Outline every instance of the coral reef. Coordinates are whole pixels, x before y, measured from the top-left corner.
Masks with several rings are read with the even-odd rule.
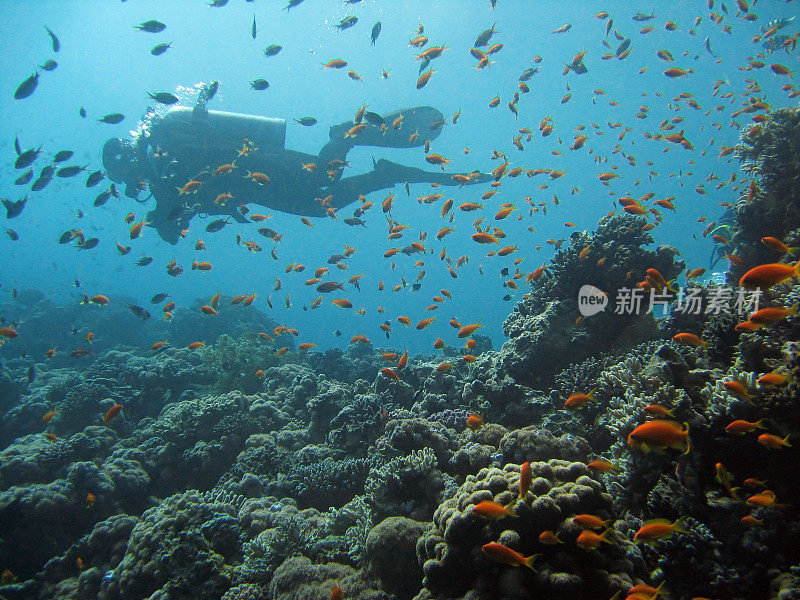
[[[800,598],[800,531],[794,507],[800,481],[788,475],[797,458],[800,423],[800,325],[792,309],[800,300],[800,288],[791,281],[771,287],[763,299],[767,306],[788,309],[789,315],[745,334],[737,331],[738,315],[672,311],[666,316],[617,314],[612,290],[633,286],[652,267],[669,280],[684,269],[672,247],[646,248],[653,241],[639,217],[613,215],[603,219],[596,233],[575,233],[504,323],[510,340],[497,352],[479,335],[475,362],[437,371],[442,355],[453,362],[459,351],[447,346],[438,356],[412,356],[397,381],[380,373],[387,363],[373,343],[351,344],[344,350],[294,352],[295,339],[259,311],[226,306],[206,331],[209,346],[193,352],[178,344],[153,352],[138,334],[161,335],[165,324],[142,320],[132,333],[130,314],[81,305],[58,309],[40,294],[19,293],[6,317],[26,320],[34,332],[83,312],[100,335],[87,360],[4,358],[0,371],[0,399],[5,409],[0,424],[0,564],[5,570],[0,595],[11,600],[70,598],[81,600],[226,600],[329,599],[338,587],[346,598],[368,600],[542,598],[609,599],[639,584],[663,585],[672,598]],[[776,109],[759,127],[746,130],[737,151],[753,180],[726,219],[744,266],[730,268],[729,282],[752,264],[776,260],[759,243],[766,234],[794,243],[798,226],[798,111]],[[578,289],[586,283],[610,292],[607,311],[578,320]],[[654,421],[685,438],[676,443],[641,444],[631,432]],[[698,298],[711,299],[722,288],[712,282],[691,284]],[[671,530],[641,544],[650,519]],[[181,345],[198,337],[184,322],[174,333]],[[570,394],[590,394],[582,408],[564,406]],[[505,545],[505,559],[494,560],[486,544]],[[578,515],[599,521],[593,534],[573,518]],[[698,335],[691,344],[681,344],[678,332]],[[117,403],[123,407],[115,418],[103,417]],[[185,323],[200,324],[197,310]]]
[[[455,496],[441,504],[434,515],[433,523],[417,543],[417,553],[423,564],[425,590],[435,596],[459,596],[472,588],[478,598],[570,595],[574,597],[609,597],[632,581],[633,567],[619,546],[612,544],[590,551],[576,547],[575,541],[581,531],[568,517],[576,513],[605,514],[611,509],[611,498],[602,491],[602,485],[590,477],[588,468],[582,463],[552,459],[531,463],[532,483],[525,497],[517,499],[520,465],[511,463],[502,468],[482,469],[477,475],[468,477]],[[508,567],[494,563],[479,551],[483,545],[497,541],[526,556],[542,553],[535,563],[536,572],[519,570],[505,578]],[[481,501],[493,501],[513,508],[515,516],[486,522],[471,510]],[[538,541],[539,534],[546,530],[556,531],[563,543],[548,548]]]
[[[542,381],[567,365],[612,348],[618,349],[628,347],[653,336],[655,321],[652,314],[611,310],[617,306],[619,289],[635,287],[636,280],[629,279],[627,273],[632,272],[642,279],[647,269],[656,268],[666,280],[674,279],[684,266],[673,253],[648,250],[642,247],[654,241],[642,227],[646,222],[640,217],[614,215],[601,220],[597,230],[593,234],[579,233],[573,237],[571,246],[558,252],[549,266],[550,276],[542,275],[527,299],[517,305],[504,324],[504,333],[510,338],[503,346],[498,357],[508,373],[518,381],[529,385]],[[606,311],[577,322],[579,288],[584,285],[591,285],[607,293],[609,302]],[[589,247],[588,255],[581,257],[580,252]],[[602,267],[597,264],[602,257]]]

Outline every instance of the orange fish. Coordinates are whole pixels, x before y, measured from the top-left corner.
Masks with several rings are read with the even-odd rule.
[[[766,264],[755,267],[746,272],[739,280],[739,285],[748,289],[763,288],[768,288],[794,277],[800,276],[800,262],[793,265],[778,263]]]
[[[532,481],[532,471],[530,462],[524,462],[520,467],[520,476],[518,484],[519,492],[519,498],[524,499],[530,489]]]
[[[459,331],[457,335],[458,338],[464,338],[469,336],[473,334],[476,330],[483,326],[479,323],[462,326]]]
[[[436,71],[434,69],[430,69],[430,70],[423,72],[419,77],[416,83],[416,88],[419,89],[423,88],[429,81],[432,76]]]
[[[694,347],[702,346],[706,347],[707,343],[699,338],[697,335],[690,333],[679,333],[672,337],[672,340],[682,345],[688,345]]]
[[[588,529],[601,529],[601,528],[609,525],[610,520],[604,520],[594,515],[588,514],[580,514],[572,517],[573,521],[582,527]]]
[[[0,337],[7,339],[12,339],[18,337],[18,332],[14,329],[10,327],[0,327]]]
[[[683,524],[682,516],[673,523],[665,519],[654,519],[646,521],[634,536],[634,542],[652,543],[659,539],[670,537],[675,532],[685,532],[686,530]]]
[[[680,423],[670,420],[656,419],[639,425],[627,437],[627,444],[633,448],[648,453],[652,450],[661,453],[668,448],[676,449],[688,454],[690,447],[688,423]]]
[[[753,323],[760,324],[764,324],[777,322],[789,317],[798,315],[798,307],[795,303],[791,308],[786,308],[770,307],[761,309],[750,315],[748,320]]]
[[[800,251],[800,247],[789,247],[782,241],[774,237],[767,236],[762,238],[761,239],[762,244],[769,249],[784,254],[786,253],[795,254]]]
[[[482,244],[486,244],[491,243],[498,244],[498,239],[494,236],[488,233],[483,232],[479,232],[472,235],[471,238],[472,240]]]
[[[526,557],[512,549],[497,543],[487,543],[482,547],[482,551],[490,558],[495,561],[512,566],[525,566],[530,569],[535,571],[534,564],[536,558],[541,555],[537,554]]]
[[[93,493],[89,492],[90,493],[87,493],[85,501],[86,501],[86,507],[87,509],[91,509],[94,505],[95,504],[97,499],[95,495]]]
[[[759,443],[769,449],[780,449],[786,447],[791,447],[791,445],[788,441],[789,435],[783,438],[771,434],[765,433],[758,436],[758,443]]]
[[[408,353],[409,352],[405,351],[404,354],[399,357],[397,364],[397,370],[399,371],[403,369],[406,365],[408,361]]]
[[[395,381],[399,381],[399,377],[395,370],[391,368],[386,367],[381,369],[380,373],[386,377]]]
[[[619,471],[620,469],[614,463],[607,461],[603,459],[598,459],[587,463],[587,467],[592,470],[598,472],[607,472],[612,470]]]
[[[564,403],[563,407],[567,409],[581,409],[589,402],[595,399],[594,389],[587,394],[581,393],[574,393]]]
[[[198,189],[202,186],[202,182],[194,180],[188,182],[182,187],[177,187],[179,192],[179,196],[182,195],[192,193],[196,193]]]
[[[769,507],[775,505],[776,497],[773,491],[769,490],[765,490],[750,497],[745,501],[747,505],[754,507]]]
[[[610,538],[611,534],[611,529],[607,529],[603,533],[599,535],[590,530],[583,530],[576,540],[576,545],[586,550],[595,549],[602,543],[615,544]]]
[[[760,376],[757,381],[759,385],[764,386],[769,386],[782,385],[788,383],[791,379],[785,375],[774,372],[766,373]]]
[[[517,516],[510,508],[493,501],[483,501],[472,507],[472,513],[482,518],[493,520],[501,519],[507,517],[515,517]]]
[[[107,423],[114,419],[123,409],[123,405],[119,404],[115,404],[115,405],[108,409],[103,418],[103,422]]]
[[[766,425],[763,424],[767,419],[762,419],[756,422],[749,422],[745,420],[735,420],[726,426],[726,432],[730,434],[736,434],[741,435],[752,432],[757,429],[767,429]]]
[[[480,429],[484,424],[483,418],[478,415],[474,414],[470,414],[467,418],[465,423],[467,428],[474,430]]]
[[[434,322],[435,318],[433,317],[428,317],[430,318],[423,319],[418,322],[416,326],[416,330],[421,330],[428,327],[430,324]]]
[[[168,341],[160,341],[155,343],[150,347],[151,351],[157,351],[162,349],[168,345]]]
[[[734,328],[736,332],[752,332],[757,330],[763,327],[763,324],[755,323],[748,320],[737,324]]]
[[[330,600],[344,600],[344,591],[338,584],[332,585],[330,596]]]
[[[552,545],[563,544],[563,541],[559,538],[558,534],[550,530],[545,530],[540,533],[538,537],[540,543],[547,545]]]
[[[50,422],[56,415],[56,411],[50,411],[43,416],[41,420],[43,424],[46,424]]]
[[[668,409],[658,404],[652,404],[643,408],[644,412],[652,416],[667,418],[668,417],[673,417],[673,409]]]

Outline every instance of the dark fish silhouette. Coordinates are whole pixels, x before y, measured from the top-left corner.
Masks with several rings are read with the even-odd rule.
[[[134,263],[138,266],[146,266],[152,263],[153,261],[153,257],[147,256],[145,256]]]
[[[52,160],[54,163],[58,163],[66,161],[74,155],[74,152],[70,150],[64,150],[57,152],[54,156]]]
[[[45,26],[47,32],[51,39],[52,48],[54,52],[59,52],[60,48],[60,42],[58,38],[54,32]]]
[[[493,35],[497,31],[494,29],[495,25],[494,23],[491,28],[484,30],[476,39],[473,45],[475,48],[487,45],[489,41]]]
[[[368,123],[378,126],[385,125],[385,120],[377,113],[370,111],[364,112],[364,117]]]
[[[124,119],[124,115],[120,113],[109,113],[97,121],[108,124],[118,124]]]
[[[33,173],[32,169],[30,169],[14,181],[15,185],[24,185],[28,183],[32,180]]]
[[[171,93],[167,92],[159,92],[154,94],[148,92],[148,96],[161,104],[170,105],[177,103],[179,100],[176,96]]]
[[[158,33],[162,31],[166,28],[165,24],[159,21],[155,20],[149,20],[133,27],[143,31],[153,33]]]
[[[15,230],[11,229],[5,229],[6,233],[12,241],[16,241],[19,240],[19,235]]]
[[[94,200],[93,205],[97,207],[103,206],[107,202],[111,195],[111,193],[109,190],[105,190],[98,195]]]
[[[88,250],[97,247],[99,243],[99,239],[95,237],[91,238],[87,238],[82,242],[78,244],[79,249]]]
[[[278,54],[282,50],[282,46],[277,44],[273,44],[266,47],[263,52],[267,56],[274,56]]]
[[[2,203],[6,210],[6,218],[11,219],[19,216],[24,208],[27,201],[27,195],[25,197],[15,202],[9,201],[11,200],[1,199]]]
[[[40,191],[46,187],[52,180],[51,176],[44,177],[41,176],[35,180],[31,187],[31,191]]]
[[[261,91],[266,90],[269,86],[268,81],[262,78],[260,78],[250,82],[251,86],[254,90]]]
[[[375,43],[381,31],[382,26],[380,21],[377,21],[374,25],[371,31],[371,45],[375,45]]]
[[[27,167],[33,163],[41,152],[41,146],[39,149],[35,149],[31,148],[19,154],[16,159],[14,165],[15,169],[21,169]]]
[[[93,187],[103,180],[104,174],[102,170],[98,170],[91,173],[87,178],[85,183],[85,187]]]
[[[79,114],[82,118],[86,118],[87,114],[85,109],[82,105],[79,110]]]
[[[205,230],[211,233],[216,232],[222,229],[229,221],[229,219],[219,219],[214,221],[213,221],[206,226]],[[261,230],[258,231],[261,232]]]
[[[150,313],[143,308],[137,305],[132,304],[128,304],[128,308],[138,317],[144,321],[150,318]]]
[[[172,42],[167,43],[160,43],[153,47],[150,52],[153,56],[158,56],[162,54],[168,50],[172,46]]]
[[[316,119],[312,117],[303,117],[300,119],[295,119],[295,121],[299,124],[303,126],[309,127],[314,125],[317,123],[317,119]]]
[[[253,16],[253,20],[251,30],[251,35],[253,39],[256,39],[257,35],[257,30],[255,13]]]
[[[164,300],[170,295],[167,293],[158,293],[151,298],[150,302],[153,304],[159,304]]]
[[[55,174],[61,178],[67,178],[72,177],[85,170],[88,165],[84,166],[75,165],[71,165],[57,170]]]
[[[52,59],[48,59],[44,64],[39,67],[44,70],[49,72],[54,70],[58,67],[58,63],[54,60]]]
[[[347,16],[341,20],[338,24],[333,26],[341,31],[352,27],[358,22],[358,18],[355,16]]]

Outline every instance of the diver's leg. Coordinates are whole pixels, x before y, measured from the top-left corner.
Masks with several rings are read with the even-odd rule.
[[[328,187],[328,193],[333,195],[332,206],[337,209],[341,208],[350,204],[360,195],[364,195],[381,190],[390,188],[399,183],[434,183],[445,186],[459,186],[464,184],[453,179],[453,174],[431,172],[421,169],[398,164],[381,158],[375,164],[373,171],[359,175],[349,177],[342,179]],[[472,177],[467,185],[491,180],[491,176],[487,174],[478,174]]]
[[[457,181],[453,177],[454,173],[440,172],[433,172],[392,162],[385,159],[378,159],[372,172],[378,174],[379,180],[387,182],[391,181],[391,185],[398,183],[434,183],[446,186],[460,186],[466,183]],[[465,184],[480,183],[490,181],[492,177],[488,174],[476,173],[471,176],[467,173],[455,173],[459,175],[470,176],[470,181]],[[381,187],[389,187],[385,185]]]
[[[329,162],[335,159],[346,161],[347,153],[356,145],[353,138],[346,138],[339,131],[351,125],[346,122],[337,126],[331,126],[330,140],[321,149],[317,158],[317,165],[320,170],[328,170]]]

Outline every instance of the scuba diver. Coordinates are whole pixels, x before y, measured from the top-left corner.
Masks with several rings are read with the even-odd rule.
[[[736,214],[734,210],[727,209],[724,213],[709,231],[708,236],[719,236],[723,239],[729,241],[726,243],[716,243],[713,248],[709,260],[709,265],[708,270],[714,273],[712,277],[718,280],[721,278],[724,283],[724,273],[715,271],[719,262],[733,252],[730,243],[733,237],[736,227]],[[724,271],[728,269],[726,265]]]
[[[787,52],[795,50],[797,41],[797,34],[790,36],[778,32],[793,22],[795,17],[788,18],[778,18],[770,21],[760,28],[764,40],[762,45],[767,51],[772,52],[784,48]]]
[[[216,82],[201,88],[196,107],[172,107],[156,118],[133,140],[109,139],[103,148],[103,164],[111,180],[126,186],[125,195],[143,203],[151,196],[139,200],[139,195],[148,188],[157,205],[146,215],[146,220],[166,242],[175,244],[193,216],[227,215],[239,222],[248,222],[246,204],[256,204],[283,212],[307,216],[321,217],[350,204],[363,195],[389,188],[399,183],[434,183],[446,186],[470,184],[491,180],[490,175],[477,173],[460,174],[457,181],[451,173],[430,172],[381,159],[373,162],[373,169],[366,173],[343,177],[348,151],[356,145],[402,148],[419,147],[436,138],[445,122],[442,113],[428,106],[405,109],[386,116],[364,111],[361,123],[348,122],[330,127],[330,141],[315,155],[285,149],[286,120],[210,110],[205,105],[216,94]],[[392,127],[399,118],[403,128]]]

